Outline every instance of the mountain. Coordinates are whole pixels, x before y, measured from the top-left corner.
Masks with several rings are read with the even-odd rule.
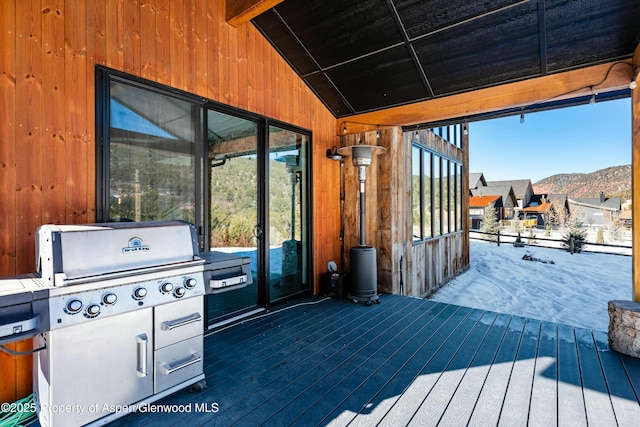
[[[557,174],[543,179],[533,184],[533,187],[536,194],[566,194],[570,197],[579,198],[589,197],[593,198],[598,197],[602,191],[608,197],[620,197],[623,201],[627,198],[631,198],[631,165],[625,165],[606,168],[590,173]]]

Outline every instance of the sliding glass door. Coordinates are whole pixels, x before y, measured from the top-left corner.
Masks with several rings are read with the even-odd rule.
[[[200,250],[238,254],[251,259],[252,284],[207,296],[208,325],[215,325],[268,308],[271,303],[310,290],[310,137],[310,132],[262,116],[243,111],[99,66],[96,75],[96,90],[97,162],[96,217],[98,221],[156,221],[176,219],[192,222],[198,231]]]

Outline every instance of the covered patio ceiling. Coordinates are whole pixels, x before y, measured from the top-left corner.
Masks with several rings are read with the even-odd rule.
[[[337,2],[306,0],[251,1],[272,7],[251,20],[337,118],[341,118],[476,91],[482,89],[630,59],[640,40],[640,0],[494,0],[478,1],[458,0],[344,0]],[[629,64],[617,66],[630,76],[633,72]]]

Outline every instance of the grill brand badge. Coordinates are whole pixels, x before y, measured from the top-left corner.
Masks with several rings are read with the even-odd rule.
[[[128,246],[121,249],[123,253],[143,252],[150,251],[150,247],[144,244],[142,239],[138,237],[132,237],[128,242]]]

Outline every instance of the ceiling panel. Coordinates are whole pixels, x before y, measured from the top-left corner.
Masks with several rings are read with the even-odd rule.
[[[549,70],[561,70],[579,66],[584,63],[600,63],[628,57],[634,50],[640,40],[640,1],[630,1],[592,0],[586,1],[570,0],[558,1],[548,0],[545,15],[547,34],[547,45]]]
[[[424,69],[435,95],[439,96],[492,85],[507,81],[512,81],[535,75],[540,72],[540,50],[538,41],[539,33],[536,5],[524,4],[517,7],[488,15],[482,17],[420,39],[413,43],[418,57]]]
[[[304,79],[310,87],[333,113],[337,117],[353,114],[356,111],[348,106],[340,93],[323,73],[317,73],[307,76]]]
[[[363,1],[345,0],[337,1],[313,0],[297,1],[285,1],[274,8],[278,14],[323,69],[360,56],[368,54],[403,41],[385,0],[371,0]]]
[[[345,64],[327,71],[327,75],[357,112],[374,110],[385,106],[403,104],[428,98],[428,93],[421,79],[415,63],[406,47],[402,45]]]
[[[481,1],[459,0],[436,0],[428,1],[406,0],[396,0],[392,3],[396,9],[408,36],[410,40],[433,32],[447,28],[478,17],[522,2],[522,0],[503,0]]]

